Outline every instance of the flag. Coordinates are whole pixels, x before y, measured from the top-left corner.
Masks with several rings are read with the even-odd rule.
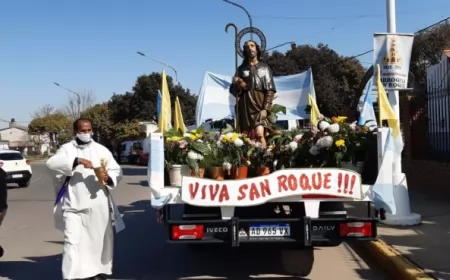
[[[392,133],[390,134],[394,144],[396,153],[399,154],[403,151],[403,142],[401,133],[400,128],[400,122],[392,108],[390,104],[385,90],[383,85],[381,81],[380,68],[377,63],[377,77],[376,75],[377,83],[378,99],[379,111],[379,115],[380,127],[383,120],[387,120],[390,129],[391,127]]]
[[[157,118],[159,122],[159,119],[161,110],[162,96],[161,92],[162,91],[158,90],[157,97]]]
[[[366,93],[365,93],[363,106],[361,110],[359,119],[358,124],[362,126],[364,125],[372,129],[376,128],[377,126],[375,111],[374,112],[373,103],[371,98],[372,86],[372,78],[367,86]]]
[[[176,131],[180,130],[184,133],[188,132],[187,131],[187,129],[184,123],[182,112],[178,96],[176,96],[174,110],[174,122],[173,127]]]
[[[171,125],[171,102],[169,90],[165,70],[163,70],[162,73],[162,82],[161,97],[162,95],[161,102],[161,107],[158,122],[158,126],[159,132],[163,132],[162,133],[166,132],[170,129]]]
[[[310,119],[310,123],[316,127],[319,121],[320,112],[316,103],[315,97],[314,99],[311,93],[309,95],[308,93],[309,103],[310,107],[311,105]]]

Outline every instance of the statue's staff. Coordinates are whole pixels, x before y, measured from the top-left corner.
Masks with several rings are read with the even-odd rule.
[[[238,44],[241,42],[237,42],[238,32],[238,27],[233,23],[228,23],[225,28],[225,32],[228,33],[228,29],[231,27],[233,27],[235,31],[235,37],[234,35],[235,42],[234,40],[234,45]],[[235,107],[235,116],[234,120],[235,128],[236,131],[239,131],[238,113],[237,107]],[[235,75],[236,75],[238,68],[238,50],[235,46]],[[239,93],[236,97],[235,95],[236,100],[236,104],[238,103],[239,95],[240,95]]]

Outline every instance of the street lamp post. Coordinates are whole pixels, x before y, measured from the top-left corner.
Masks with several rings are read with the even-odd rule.
[[[59,83],[54,82],[55,85],[75,95],[76,95],[77,99],[77,117],[80,117],[81,113],[81,98],[80,94],[59,84]]]
[[[392,215],[386,215],[386,219],[381,221],[385,224],[399,226],[416,225],[421,223],[421,215],[415,213],[411,213],[408,189],[406,177],[402,170],[401,154],[394,156],[393,161],[392,181],[393,185],[393,195],[396,206],[396,212]],[[395,0],[386,0],[386,9],[387,33],[396,34],[396,5]],[[389,101],[398,120],[400,120],[399,90],[393,90],[388,94]]]
[[[286,42],[273,47],[266,50],[267,51],[269,51],[280,47],[283,46],[290,44],[292,50],[294,50],[296,47],[296,43],[292,41],[288,42]]]
[[[177,85],[178,83],[178,74],[177,70],[173,67],[172,66],[160,61],[148,56],[145,54],[139,51],[138,50],[137,54],[151,60],[155,62],[163,65],[173,70],[175,74],[175,78]]]
[[[246,8],[241,5],[231,1],[227,0],[222,0],[225,2],[235,6],[243,10],[246,14],[249,20],[249,26],[253,31],[253,28],[252,19],[250,14]],[[250,33],[250,39],[253,40],[253,33]]]

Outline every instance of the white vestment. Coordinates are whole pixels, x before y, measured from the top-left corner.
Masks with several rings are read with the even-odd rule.
[[[123,220],[108,190],[117,186],[122,176],[121,169],[108,149],[102,145],[92,141],[86,145],[80,146],[74,140],[63,145],[47,162],[47,167],[55,173],[55,187],[56,193],[60,190],[67,176],[71,176],[66,190],[60,201],[54,207],[55,226],[64,232],[64,248],[62,266],[63,279],[75,279],[92,277],[101,274],[112,275],[113,247],[114,234],[112,221],[117,232],[124,228]],[[101,166],[101,160],[106,160],[106,168],[113,185],[101,186],[95,174],[93,169],[87,169],[80,165],[73,168],[75,158],[90,160],[95,168]]]

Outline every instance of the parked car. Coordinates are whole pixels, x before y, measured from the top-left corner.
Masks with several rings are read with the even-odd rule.
[[[15,183],[19,185],[19,187],[28,187],[30,183],[32,175],[32,167],[31,169],[30,161],[25,158],[19,151],[11,150],[0,150],[0,160],[3,164],[2,167],[6,174],[6,183]]]
[[[126,141],[120,144],[119,155],[119,164],[125,163],[132,164],[136,164],[138,160],[139,154],[142,150],[142,146],[141,142],[143,141],[135,140],[137,141]]]

